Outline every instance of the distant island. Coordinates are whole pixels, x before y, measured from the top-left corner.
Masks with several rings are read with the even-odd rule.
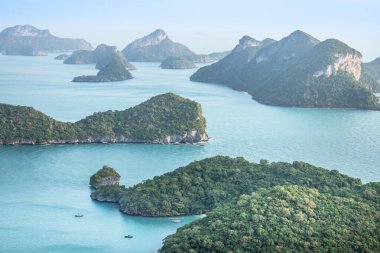
[[[53,59],[58,60],[65,60],[71,55],[65,54],[61,54],[57,56]]]
[[[272,244],[265,244],[265,251],[270,252],[279,247],[291,251],[301,252],[305,247],[316,252],[324,252],[328,247],[333,252],[341,248],[345,252],[353,252],[364,247],[373,253],[380,248],[380,236],[377,232],[380,228],[378,209],[380,211],[380,183],[362,184],[360,180],[341,174],[335,170],[328,170],[298,161],[291,163],[280,162],[272,163],[262,159],[259,164],[249,162],[242,158],[232,158],[224,156],[217,156],[192,163],[165,174],[128,188],[117,185],[105,185],[98,188],[90,195],[93,200],[118,202],[120,211],[130,215],[149,216],[167,216],[207,214],[207,217],[190,223],[181,228],[173,235],[167,237],[160,252],[206,252],[211,247],[219,252],[261,252],[263,240],[273,240]],[[210,240],[206,245],[202,240]]]
[[[202,114],[202,110],[200,104],[172,93],[166,93],[152,98],[134,107],[121,111],[110,111],[94,113],[94,114],[74,123],[69,123],[57,121],[46,115],[30,107],[0,104],[0,142],[4,145],[29,144],[60,144],[83,143],[148,143],[159,144],[182,143],[195,143],[209,140],[206,131],[206,121]]]
[[[196,63],[208,63],[216,61],[222,58],[226,55],[226,52],[220,52],[208,54],[203,54],[199,55],[190,50],[189,48],[182,44],[172,41],[164,30],[158,29],[148,35],[134,41],[127,45],[122,51],[124,55],[129,61],[136,62],[160,62],[164,61],[168,57],[182,57],[191,62]]]
[[[380,83],[376,82],[362,67],[361,54],[340,41],[333,39],[329,39],[322,42],[301,31],[296,31],[279,41],[268,39],[259,42],[245,35],[232,52],[217,63],[201,68],[190,77],[191,81],[221,84],[226,85],[234,89],[248,92],[254,99],[261,103],[270,105],[304,107],[352,108],[376,110],[380,109],[379,101],[372,93],[380,91]]]
[[[175,57],[169,56],[171,57],[167,57],[161,64],[160,67],[163,69],[191,69],[196,68],[196,65],[191,61],[190,61],[183,57]]]
[[[62,52],[73,51],[83,49],[87,50],[92,48],[91,44],[82,39],[76,39],[60,38],[53,35],[47,30],[41,30],[30,25],[18,25],[4,29],[0,34],[0,52],[5,53],[3,54],[34,56],[45,55],[51,52]]]
[[[28,56],[47,56],[47,52],[46,52],[42,50],[36,50],[34,49],[30,46],[22,46],[18,47],[10,47],[5,50],[4,54],[7,55],[11,55]]]
[[[130,72],[126,69],[125,65],[121,60],[120,58],[115,58],[100,70],[97,74],[98,75],[83,76],[75,77],[72,82],[108,82],[121,81],[128,80],[133,78]]]
[[[112,61],[116,59],[120,62],[129,70],[134,70],[135,66],[128,62],[122,53],[114,46],[109,46],[104,44],[100,44],[95,50],[79,50],[72,53],[72,55],[66,58],[63,63],[66,64],[96,64],[96,69],[101,69],[107,65]]]

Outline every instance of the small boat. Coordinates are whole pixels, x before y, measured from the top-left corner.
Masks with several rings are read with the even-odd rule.
[[[74,217],[79,218],[83,217],[84,215],[79,213],[77,214],[75,214]]]
[[[180,143],[178,142],[174,142],[173,145],[180,145]]]
[[[127,238],[130,239],[134,237],[131,235],[125,235],[124,238]]]
[[[179,219],[171,219],[171,222],[175,223],[179,223],[183,221]]]

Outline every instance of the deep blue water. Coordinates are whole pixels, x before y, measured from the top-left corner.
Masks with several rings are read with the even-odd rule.
[[[29,105],[57,119],[64,121],[75,121],[94,112],[115,109],[121,110],[135,105],[155,95],[170,91],[200,102],[208,123],[208,133],[215,139],[203,146],[189,145],[97,144],[86,145],[16,146],[0,147],[0,252],[150,252],[157,252],[164,237],[175,232],[178,227],[199,217],[183,217],[183,223],[178,224],[172,223],[166,218],[150,218],[132,217],[121,214],[115,205],[94,202],[89,198],[90,190],[88,186],[89,176],[106,164],[115,167],[122,177],[122,183],[129,186],[185,165],[192,161],[215,155],[243,156],[252,161],[264,158],[270,161],[286,161],[301,160],[342,172],[351,176],[361,178],[363,182],[380,181],[380,112],[354,110],[285,108],[262,105],[252,100],[249,95],[216,85],[194,83],[187,80],[194,70],[161,70],[158,63],[135,63],[137,70],[132,72],[135,79],[122,82],[89,84],[70,83],[73,76],[96,73],[93,65],[65,65],[60,61],[53,60],[53,56],[43,57],[21,57],[0,55],[0,102],[18,105]],[[124,234],[134,234],[134,239],[123,239]],[[79,212],[85,216],[80,219],[72,217]]]

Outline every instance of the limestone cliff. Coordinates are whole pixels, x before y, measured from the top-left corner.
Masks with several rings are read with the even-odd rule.
[[[352,75],[356,81],[359,81],[361,76],[362,71],[361,64],[361,55],[357,53],[354,53],[350,54],[348,53],[344,55],[342,54],[336,54],[334,55],[335,59],[334,62],[326,66],[325,68],[315,72],[313,76],[316,77],[323,75],[327,77],[335,76],[338,72],[339,71],[343,71],[348,73]]]

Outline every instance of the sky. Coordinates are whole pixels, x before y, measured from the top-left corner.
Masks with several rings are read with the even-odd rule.
[[[370,61],[380,56],[380,0],[263,0],[259,1],[251,0],[133,0],[0,0],[0,30],[10,26],[21,24],[29,24],[41,29],[49,29],[51,33],[59,37],[82,38],[90,42],[95,46],[101,43],[118,46],[120,50],[133,40],[143,36],[159,28],[165,30],[172,40],[184,44],[197,53],[207,53],[232,49],[243,35],[248,35],[259,40],[267,38],[281,39],[295,30],[301,30],[321,40],[332,38],[339,39],[362,53],[364,61]]]

